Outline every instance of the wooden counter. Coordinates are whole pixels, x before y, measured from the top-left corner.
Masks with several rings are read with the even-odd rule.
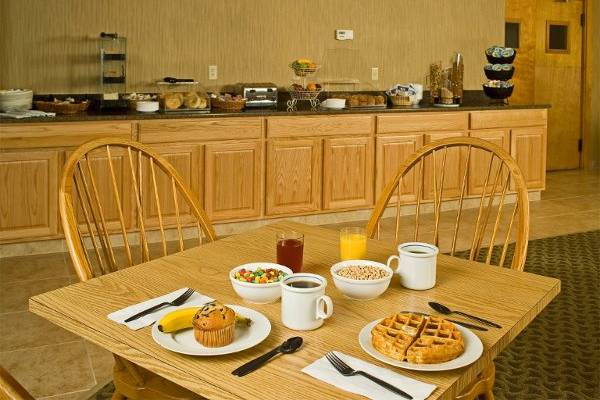
[[[109,136],[130,138],[150,145],[172,162],[199,197],[212,221],[244,221],[287,216],[324,213],[371,208],[382,188],[405,158],[425,143],[451,136],[473,136],[491,141],[510,151],[521,167],[531,192],[543,190],[545,185],[547,111],[543,108],[404,112],[339,113],[308,115],[252,115],[229,117],[124,120],[18,123],[0,124],[0,243],[5,243],[60,238],[57,191],[62,168],[70,151],[91,139]],[[468,192],[471,197],[480,193],[485,169],[475,157],[470,166]],[[415,201],[417,182],[407,182],[403,192],[406,200]],[[449,170],[461,169],[460,154],[448,159]],[[424,198],[427,202],[431,196],[425,184]],[[123,199],[126,210],[131,203],[132,199]],[[452,191],[452,179],[449,175],[447,188]],[[134,225],[136,220],[133,214],[128,217]],[[115,154],[115,164],[121,161]]]

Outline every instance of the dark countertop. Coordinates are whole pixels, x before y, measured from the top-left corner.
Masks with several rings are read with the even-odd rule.
[[[480,96],[466,96],[461,107],[448,108],[444,107],[435,107],[429,104],[426,98],[417,106],[374,108],[358,108],[338,110],[319,109],[315,110],[310,109],[307,102],[299,102],[296,110],[288,111],[285,103],[281,103],[277,108],[263,109],[247,109],[240,112],[225,112],[213,111],[209,113],[187,112],[168,112],[142,113],[125,109],[121,110],[93,110],[78,114],[70,115],[58,115],[54,117],[22,118],[24,119],[6,118],[0,117],[0,124],[25,123],[69,122],[86,121],[136,120],[163,119],[206,118],[265,116],[340,115],[353,114],[372,114],[418,112],[442,112],[527,109],[538,109],[549,108],[551,105],[541,104],[512,104],[506,105],[495,103],[491,103],[490,99]]]

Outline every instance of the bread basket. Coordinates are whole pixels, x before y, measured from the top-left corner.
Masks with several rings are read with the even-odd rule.
[[[406,96],[400,95],[392,96],[388,95],[389,98],[393,106],[411,106],[409,105],[417,104],[419,102],[412,96]]]
[[[240,111],[244,109],[246,104],[246,99],[236,100],[224,100],[217,98],[211,98],[211,104],[212,108],[221,110],[226,111]]]
[[[85,100],[79,103],[62,102],[42,101],[35,101],[35,105],[37,109],[46,112],[52,112],[58,114],[75,114],[80,112],[84,112],[88,107],[90,103],[89,100]]]

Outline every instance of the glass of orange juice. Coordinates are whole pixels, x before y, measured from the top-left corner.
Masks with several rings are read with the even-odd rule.
[[[350,260],[363,259],[366,257],[367,245],[367,238],[365,230],[359,227],[347,227],[340,230],[340,256],[341,260]]]

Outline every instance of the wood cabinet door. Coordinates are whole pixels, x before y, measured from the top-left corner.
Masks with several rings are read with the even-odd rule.
[[[342,209],[369,206],[373,204],[374,147],[372,137],[354,137],[352,138],[329,138],[324,140],[323,173],[323,209]]]
[[[472,148],[469,162],[468,191],[468,195],[481,195],[490,165],[491,153],[478,149]],[[487,130],[470,131],[469,136],[479,138],[495,144],[509,152],[510,146],[509,133],[509,129],[491,129]],[[496,156],[492,166],[488,180],[487,191],[491,193],[494,182],[501,161]],[[501,192],[507,173],[503,173],[498,182],[496,192]]]
[[[322,143],[320,138],[309,138],[307,139],[292,139],[288,140],[280,139],[269,140],[267,146],[266,203],[266,214],[271,215],[288,214],[320,210],[321,200]]]
[[[376,196],[380,196],[384,188],[395,176],[401,164],[411,155],[423,146],[423,133],[416,133],[412,134],[377,137],[376,152]],[[401,197],[401,201],[406,202],[416,201],[417,192],[418,188],[415,170],[413,169],[402,179]],[[397,200],[397,194],[394,194],[389,203],[395,203]]]
[[[187,186],[198,198],[202,205],[203,183],[203,146],[196,144],[163,144],[159,145],[150,145],[153,149],[173,165]],[[177,217],[171,179],[155,165],[154,167],[156,182],[156,187],[159,198],[161,215],[165,226],[175,226],[177,222]],[[151,171],[147,161],[142,167],[143,174],[142,183],[143,210],[145,218],[145,227],[159,228],[158,210]],[[178,193],[177,201],[181,224],[195,224],[196,219],[192,216],[190,208]]]
[[[7,241],[45,237],[57,235],[58,231],[58,186],[59,152],[54,150],[42,151],[25,151],[0,153],[0,241]]]
[[[521,170],[527,185],[528,189],[545,189],[546,159],[546,129],[543,127],[529,127],[527,128],[517,128],[511,130],[511,154],[516,160]]]
[[[261,215],[261,200],[262,188],[261,181],[263,158],[262,141],[250,141],[252,142],[206,144],[205,149],[205,208],[210,220],[224,220],[257,217]]]
[[[464,174],[465,162],[464,158],[465,152],[460,148],[449,148],[447,152],[444,169],[443,192],[444,199],[460,196],[461,186]],[[432,154],[425,159],[424,169],[423,198],[429,200],[433,200],[434,196],[434,192],[433,177],[437,177],[437,186],[439,191],[441,182],[443,161],[444,157],[444,150],[438,150],[436,153],[436,165],[434,169]],[[460,131],[458,132],[427,132],[424,137],[427,144],[444,138],[466,136],[466,132]],[[418,173],[418,163],[416,167]]]

